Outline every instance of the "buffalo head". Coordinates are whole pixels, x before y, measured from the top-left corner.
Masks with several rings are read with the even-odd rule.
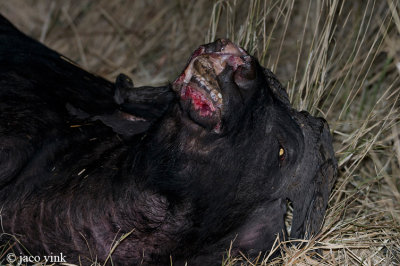
[[[314,117],[305,112],[299,112],[291,108],[286,92],[271,72],[261,67],[255,58],[228,40],[221,39],[213,43],[200,46],[192,55],[182,74],[173,82],[172,87],[178,98],[177,103],[156,128],[148,152],[161,163],[158,172],[166,171],[167,175],[158,175],[147,181],[161,193],[178,202],[188,202],[193,211],[190,218],[193,226],[187,237],[196,248],[200,245],[209,245],[208,250],[212,250],[218,240],[235,240],[233,244],[234,250],[241,250],[250,255],[270,249],[279,233],[283,239],[288,237],[284,222],[288,200],[293,206],[293,217],[290,238],[310,237],[318,232],[322,223],[329,195],[336,176],[336,165],[329,127],[324,119]]]

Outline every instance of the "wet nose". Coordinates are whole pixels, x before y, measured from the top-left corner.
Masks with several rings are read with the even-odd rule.
[[[242,94],[247,94],[251,95],[256,89],[258,81],[257,78],[261,78],[258,74],[258,64],[256,59],[247,54],[247,52],[233,43],[228,39],[219,39],[214,42],[209,44],[204,45],[204,49],[205,53],[213,53],[217,52],[229,54],[240,57],[241,58],[241,62],[234,71],[234,75],[233,79],[237,86],[243,91]]]
[[[257,66],[257,63],[255,59],[250,57],[251,56],[247,56],[245,59],[243,64],[238,67],[234,75],[234,81],[243,92],[244,93],[251,93],[256,89],[259,82],[257,78],[260,78],[260,75],[257,70],[259,70]]]

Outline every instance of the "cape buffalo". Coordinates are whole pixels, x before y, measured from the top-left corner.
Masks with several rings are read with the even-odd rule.
[[[337,167],[329,129],[325,120],[291,108],[287,94],[274,75],[243,49],[224,39],[199,47],[193,54],[181,75],[171,84],[160,87],[135,87],[129,78],[121,74],[114,84],[80,69],[71,61],[21,33],[1,16],[0,25],[0,200],[1,229],[0,245],[7,247],[0,260],[6,263],[6,255],[11,252],[21,260],[30,254],[44,260],[47,256],[61,254],[61,259],[71,263],[111,262],[115,265],[168,265],[172,261],[174,265],[220,265],[223,257],[232,242],[232,255],[241,253],[251,257],[270,250],[277,236],[281,239],[309,237],[316,234],[321,227],[330,191],[335,180]],[[289,235],[284,223],[288,201],[293,205],[293,218]]]

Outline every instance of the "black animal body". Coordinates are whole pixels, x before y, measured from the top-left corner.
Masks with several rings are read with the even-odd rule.
[[[116,265],[169,265],[171,259],[175,265],[220,265],[223,256],[233,240],[232,253],[236,254],[240,251],[251,257],[269,250],[278,234],[282,238],[306,238],[316,234],[322,223],[329,194],[335,180],[337,167],[328,126],[324,120],[292,109],[285,91],[272,73],[258,64],[257,60],[226,39],[202,46],[193,53],[184,71],[170,86],[135,88],[127,76],[121,75],[114,84],[84,71],[65,58],[19,32],[6,19],[0,18],[0,178],[1,244],[18,243],[10,248],[16,255],[29,254],[40,256],[62,253],[69,263],[112,262]],[[287,201],[293,203],[293,216],[290,237],[284,223]]]

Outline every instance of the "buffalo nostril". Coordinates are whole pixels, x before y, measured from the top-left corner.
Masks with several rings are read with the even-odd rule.
[[[239,66],[235,73],[234,79],[236,84],[241,88],[244,89],[250,89],[251,85],[252,85],[254,80],[257,78],[257,74],[256,65],[254,61],[252,60],[253,61],[246,62],[242,65]]]

